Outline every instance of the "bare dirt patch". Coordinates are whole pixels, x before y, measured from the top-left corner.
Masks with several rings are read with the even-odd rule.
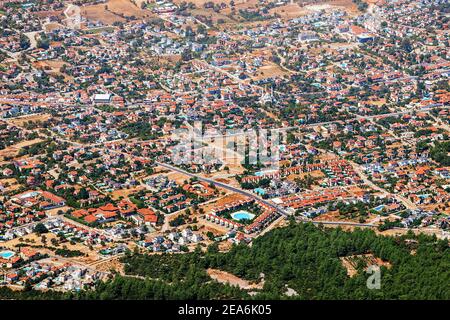
[[[42,122],[48,120],[51,116],[52,115],[43,113],[41,114],[27,115],[9,119],[7,119],[7,122],[11,124],[16,126],[23,127],[24,124],[30,121],[35,122],[39,121]]]
[[[47,32],[52,32],[53,30],[60,29],[64,28],[64,26],[58,23],[49,23],[44,26],[44,30]]]
[[[2,161],[7,157],[12,157],[16,156],[21,148],[28,146],[30,146],[43,141],[43,140],[38,138],[36,139],[21,142],[10,146],[2,150],[0,150],[0,161]]]
[[[66,213],[68,210],[72,209],[74,209],[68,206],[62,206],[64,207],[60,207],[52,209],[46,211],[46,214],[49,216],[55,216],[59,215],[60,212]]]
[[[338,210],[334,210],[336,211],[330,211],[315,218],[313,220],[318,222],[323,221],[344,222],[360,222],[358,215],[354,218],[346,217],[344,217],[340,215]],[[369,213],[366,218],[366,221],[370,221],[377,217],[374,215]]]
[[[105,260],[106,261],[101,261],[95,264],[94,268],[98,271],[108,272],[115,271],[120,273],[121,274],[125,274],[124,271],[124,265],[119,261],[120,257],[114,257],[116,258]]]
[[[229,284],[233,286],[237,286],[241,289],[245,290],[256,289],[262,289],[263,287],[263,282],[257,283],[252,283],[246,280],[240,278],[230,273],[216,269],[210,269],[212,268],[208,269],[207,268],[207,272],[210,277],[215,280],[221,283],[225,283]]]
[[[184,181],[188,181],[190,178],[190,177],[184,174],[176,172],[171,172],[167,174],[168,179],[173,180],[179,184],[181,185],[184,184]]]
[[[315,11],[317,12],[322,10],[326,11],[330,11],[338,9],[345,10],[350,15],[356,15],[361,13],[358,9],[356,4],[351,0],[332,0],[330,1],[324,1],[313,4],[309,4],[305,6],[304,7],[304,8],[313,12]]]
[[[232,23],[236,22],[224,13],[226,12],[220,13],[218,13],[210,9],[205,9],[202,7],[198,7],[198,9],[196,9],[190,10],[190,13],[195,17],[199,18],[203,16],[211,20],[213,24],[217,24],[220,22],[224,24]]]
[[[312,13],[312,11],[300,6],[296,3],[292,4],[289,4],[277,7],[274,8],[269,10],[270,15],[271,14],[278,14],[283,19],[291,19],[303,16]]]
[[[369,266],[373,265],[380,266],[378,267],[384,266],[391,269],[392,265],[388,262],[384,261],[376,257],[372,254],[365,254],[363,255],[356,255],[344,257],[340,258],[343,266],[347,269],[347,274],[351,277],[355,276],[358,272],[357,267],[358,269],[358,264],[362,263],[365,266],[363,270],[367,270]]]
[[[18,238],[2,243],[2,246],[9,249],[15,250],[18,244],[24,245],[34,249],[40,252],[49,254],[50,255],[55,255],[53,251],[43,247],[48,246],[53,246],[52,239],[58,239],[57,235],[50,233],[44,234],[43,236],[39,236],[34,233],[32,233],[19,238]],[[64,242],[54,247],[58,248],[66,248],[69,250],[77,250],[88,256],[84,256],[75,258],[70,259],[82,262],[93,261],[97,260],[97,254],[84,245],[78,243],[72,244],[69,242]],[[41,241],[45,239],[45,242]]]
[[[65,64],[66,66],[70,65],[66,62],[62,60],[43,60],[41,61],[35,62],[33,65],[38,69],[44,70],[45,72],[54,76],[60,76],[60,75],[64,76],[65,81],[66,80],[73,80],[73,77],[70,76],[62,72],[62,69]]]
[[[99,21],[105,24],[109,25],[115,22],[124,22],[128,19],[134,18],[139,19],[147,18],[153,16],[152,12],[146,9],[142,9],[135,4],[128,0],[111,0],[103,4],[93,5],[82,7],[82,16],[91,21]]]
[[[255,74],[252,78],[255,80],[259,80],[268,78],[283,77],[288,75],[288,73],[282,69],[277,65],[274,63],[270,63],[268,64],[263,66],[258,69]]]
[[[146,189],[142,186],[139,186],[134,188],[124,189],[114,190],[111,194],[112,199],[116,200],[122,197],[125,198],[126,198],[131,194],[135,193],[141,190]]]
[[[20,188],[20,185],[15,178],[11,178],[7,179],[0,179],[0,186],[4,187],[3,188],[2,192],[6,193],[9,192],[16,190]],[[1,155],[0,158],[1,160]]]

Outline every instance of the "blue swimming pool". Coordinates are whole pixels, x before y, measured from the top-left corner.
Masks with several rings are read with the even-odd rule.
[[[16,252],[10,251],[4,251],[0,252],[0,257],[2,257],[4,259],[9,259],[16,254],[14,253]]]
[[[260,195],[265,195],[265,190],[261,188],[256,188],[255,187],[254,192]]]
[[[255,216],[255,215],[249,212],[245,211],[239,211],[232,214],[231,215],[234,220],[239,220],[237,221],[244,220],[252,220]]]
[[[264,170],[266,171],[261,171],[255,172],[255,176],[261,176],[275,172],[277,171],[275,170]]]

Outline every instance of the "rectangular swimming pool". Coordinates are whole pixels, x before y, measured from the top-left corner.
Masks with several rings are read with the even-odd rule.
[[[10,251],[4,251],[0,252],[0,257],[2,257],[4,259],[9,259],[16,254],[14,253],[16,252]]]

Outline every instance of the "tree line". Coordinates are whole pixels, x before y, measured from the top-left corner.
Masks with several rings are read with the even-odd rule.
[[[217,244],[210,245],[205,253],[198,247],[195,251],[184,254],[143,255],[129,252],[122,259],[126,276],[117,275],[110,280],[98,285],[95,290],[87,290],[76,293],[11,292],[4,289],[0,290],[0,297],[5,298],[17,297],[23,299],[43,298],[82,299],[280,299],[450,299],[450,290],[448,283],[450,272],[449,244],[447,240],[439,240],[434,236],[416,235],[411,232],[397,238],[378,235],[372,230],[360,229],[350,232],[337,228],[326,228],[309,224],[296,224],[292,221],[288,227],[273,230],[254,240],[251,247],[243,244],[235,245],[226,253],[217,251]],[[358,263],[356,275],[349,277],[341,258],[368,254],[390,264],[381,266],[381,289],[368,289],[367,282],[369,275],[366,271],[368,266],[363,263]],[[205,271],[209,268],[220,269],[252,282],[264,283],[262,290],[255,290],[258,294],[250,296],[247,291],[212,280]],[[287,288],[293,289],[296,294],[292,296],[286,295]]]

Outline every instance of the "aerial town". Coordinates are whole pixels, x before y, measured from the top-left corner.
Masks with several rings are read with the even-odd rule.
[[[0,0],[0,288],[47,293],[74,294],[91,290],[120,276],[135,282],[150,275],[131,267],[148,259],[187,259],[195,254],[215,255],[257,248],[265,239],[284,229],[313,225],[319,232],[370,232],[375,237],[402,239],[419,235],[446,243],[445,264],[449,267],[448,242],[450,235],[450,6],[447,0],[94,0]],[[253,276],[211,263],[204,276],[216,283],[229,286],[251,296],[265,291],[272,280],[269,270],[258,281],[248,282]],[[286,280],[286,297],[310,298],[291,280]],[[358,271],[350,255],[339,258],[350,280]],[[371,252],[365,255],[388,269],[396,262]],[[443,297],[450,298],[448,287]],[[355,251],[353,257],[364,255]]]

